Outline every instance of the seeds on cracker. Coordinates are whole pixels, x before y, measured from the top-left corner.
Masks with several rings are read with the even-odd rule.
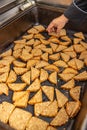
[[[34,105],[34,104],[42,102],[42,93],[41,88],[31,99],[30,98],[28,102],[30,105]]]
[[[6,82],[8,83],[12,83],[16,81],[17,77],[16,73],[15,73],[12,69],[9,74]]]
[[[48,78],[48,72],[46,70],[42,69],[41,68],[40,75],[40,82],[43,82],[47,80]]]
[[[29,85],[30,83],[30,71],[27,72],[21,76],[22,81]]]
[[[26,83],[8,83],[9,88],[14,91],[20,91],[22,90],[26,87]]]
[[[31,92],[35,92],[40,89],[40,80],[38,78],[34,80],[31,85],[28,85],[30,86],[26,89]]]
[[[58,101],[58,107],[60,107],[60,108],[64,106],[68,100],[68,99],[62,92],[57,89],[55,89],[56,93],[57,103]]]
[[[50,74],[48,78],[49,81],[54,84],[57,84],[57,72],[54,72]]]
[[[51,102],[52,100],[53,102],[54,96],[54,87],[50,86],[42,86],[41,88],[42,90]]]
[[[77,86],[73,88],[71,88],[70,92],[70,96],[75,100],[78,101],[80,98],[81,86]]]

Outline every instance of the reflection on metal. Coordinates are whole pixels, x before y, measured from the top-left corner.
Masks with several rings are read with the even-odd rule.
[[[66,5],[66,6],[70,5],[73,0],[36,0],[37,2],[49,4],[54,5],[60,5],[58,4],[62,5]]]
[[[26,0],[28,1],[19,8],[23,11],[29,7],[35,4],[35,1],[31,0]]]

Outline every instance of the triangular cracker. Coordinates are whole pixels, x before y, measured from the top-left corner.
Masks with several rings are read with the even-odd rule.
[[[67,103],[66,106],[66,111],[70,118],[72,118],[76,116],[80,109],[81,105],[81,103],[79,101],[75,102],[76,101],[71,101]]]
[[[4,94],[8,96],[9,91],[8,86],[4,83],[0,83],[0,95],[4,93]]]
[[[22,50],[23,49],[18,49],[13,51],[13,55],[15,58],[19,58],[21,56]]]
[[[50,74],[48,78],[49,81],[54,84],[57,84],[57,72],[54,72]]]
[[[42,90],[51,102],[52,100],[53,102],[54,96],[54,87],[50,86],[42,86],[42,88],[41,86]]]
[[[57,130],[57,129],[51,126],[49,126],[48,125],[47,130]]]
[[[84,62],[80,60],[75,58],[75,62],[78,70],[81,70],[84,66]]]
[[[52,103],[50,104],[44,109],[43,110],[41,113],[42,116],[51,117],[52,117],[56,116],[58,109],[58,105],[56,100],[52,101],[54,102],[50,102]]]
[[[39,77],[40,72],[37,68],[31,67],[31,79],[32,81]]]
[[[58,53],[50,55],[49,54],[49,59],[54,60],[59,60],[60,56],[60,54]]]
[[[45,53],[52,54],[53,53],[52,48],[42,48],[42,51],[47,52]]]
[[[80,41],[80,43],[86,50],[87,48],[87,42]]]
[[[30,34],[22,36],[23,39],[29,40],[33,38],[33,34]]]
[[[68,63],[69,66],[74,69],[77,69],[76,62],[75,63],[75,58],[73,59],[71,59]]]
[[[28,123],[26,129],[27,130],[46,130],[48,125],[50,124],[45,121],[41,119],[36,117],[32,117]]]
[[[32,116],[32,114],[31,113],[19,108],[15,108],[15,109],[11,115],[9,119],[9,123],[10,127],[16,130],[25,130],[27,125],[30,120]]]
[[[19,67],[25,67],[26,65],[26,64],[20,61],[14,60],[16,61],[13,61],[14,66]]]
[[[4,102],[6,101],[2,102],[2,104],[0,104],[0,121],[4,123],[8,123],[9,118],[13,111],[15,107],[14,105],[8,102]]]
[[[71,42],[71,39],[67,36],[62,36],[61,39],[62,40]]]
[[[49,41],[42,39],[40,39],[41,43],[45,45],[48,45],[49,43]]]
[[[68,122],[69,117],[68,116],[63,106],[59,111],[55,117],[51,122],[50,125],[55,126],[61,126],[65,124],[67,122]]]
[[[80,54],[79,59],[85,59],[87,56],[87,51],[84,51]]]
[[[27,68],[15,67],[13,67],[14,70],[17,75],[21,75],[27,72],[29,70]]]
[[[58,46],[58,45],[54,43],[50,43],[51,49],[52,47],[53,52],[56,52],[56,50]]]
[[[74,44],[78,44],[81,40],[80,38],[74,38],[73,41]]]
[[[22,98],[20,97],[23,97],[26,93],[28,91],[20,91],[18,92],[14,92],[12,98],[13,103],[14,102],[20,99]]]
[[[86,50],[81,44],[76,45],[78,44],[74,45],[73,46],[76,53],[80,53]]]
[[[65,81],[69,81],[71,79],[76,75],[71,73],[66,74],[64,73],[60,73],[62,74],[58,74],[61,79]]]
[[[61,86],[62,89],[68,90],[74,87],[75,85],[75,83],[74,79],[71,79],[71,80]]]
[[[12,54],[12,49],[10,49],[6,51],[1,54],[0,53],[0,57],[2,57],[11,56]]]
[[[63,67],[64,68],[68,67],[68,66],[64,61],[60,60],[57,61],[53,63],[53,64],[59,67]]]
[[[30,71],[27,72],[21,76],[22,81],[29,85],[30,83]]]
[[[37,103],[34,105],[34,112],[35,116],[39,116],[44,109],[46,109],[47,106],[51,104],[51,102],[49,101],[45,101],[47,102]]]
[[[44,53],[41,55],[41,59],[47,61],[48,61],[48,53]]]
[[[70,51],[72,52],[63,52],[68,55],[72,58],[75,58],[77,55],[75,51]]]
[[[26,45],[30,46],[34,44],[34,39],[32,39],[28,41],[27,40]]]
[[[67,48],[67,47],[63,45],[59,45],[56,50],[56,52],[59,52]]]
[[[22,40],[17,40],[13,42],[16,44],[24,44],[26,41],[26,39],[20,39]]]
[[[70,58],[70,56],[64,53],[60,53],[60,54],[62,58],[65,62],[68,62]]]
[[[81,86],[77,86],[73,88],[71,88],[70,92],[70,96],[75,100],[79,100],[80,98]]]
[[[74,51],[73,46],[73,45],[63,50],[63,52],[70,52]]]
[[[40,89],[40,83],[39,79],[35,79],[31,85],[26,89],[31,92],[35,92]]]
[[[51,64],[49,65],[44,67],[44,69],[51,71],[54,71],[59,72],[58,66],[57,68],[55,65]]]
[[[17,100],[15,100],[14,105],[17,107],[24,107],[22,108],[27,107],[27,104],[29,96],[29,92],[25,91],[27,92],[22,96],[24,97],[22,97]]]
[[[41,69],[40,74],[40,82],[44,82],[45,81],[48,79],[48,72],[43,69]]]
[[[8,83],[9,88],[14,91],[20,91],[22,90],[26,87],[26,83]]]
[[[65,29],[61,29],[60,33],[59,34],[60,37],[65,36],[66,36],[66,30]]]
[[[78,74],[78,71],[72,68],[67,68],[61,73],[65,73],[65,74],[69,73],[74,74]]]
[[[38,34],[39,32],[37,29],[33,28],[29,29],[27,32],[30,34]]]
[[[56,93],[57,103],[58,101],[58,107],[60,107],[60,108],[64,106],[68,100],[68,99],[62,92],[57,89],[55,89]]]
[[[0,83],[5,82],[6,82],[6,81],[8,77],[8,72],[1,74],[0,77]]]
[[[14,51],[19,49],[23,49],[25,45],[26,44],[23,43],[19,44],[15,44],[14,49],[13,47]]]
[[[41,68],[49,65],[49,63],[45,61],[39,61],[36,65],[35,67],[37,68]]]
[[[42,25],[37,25],[33,27],[38,30],[40,32],[41,32],[45,31],[45,27]]]
[[[73,78],[76,80],[79,81],[86,81],[87,79],[87,72],[85,71],[82,72]]]
[[[33,49],[32,48],[31,54],[32,52],[33,56],[41,56],[42,54],[42,53],[41,49],[35,49],[37,48]]]
[[[74,37],[75,36],[78,38],[85,40],[85,38],[82,32],[81,32],[74,33]]]
[[[42,91],[40,89],[28,102],[29,104],[34,105],[34,104],[42,102]]]
[[[17,77],[16,73],[12,70],[11,70],[8,77],[6,82],[8,83],[12,83],[16,81]]]
[[[45,39],[45,38],[42,34],[38,33],[39,34],[34,35],[34,38],[41,39]]]
[[[29,69],[34,66],[36,65],[36,63],[40,60],[29,60],[27,63],[27,68]]]

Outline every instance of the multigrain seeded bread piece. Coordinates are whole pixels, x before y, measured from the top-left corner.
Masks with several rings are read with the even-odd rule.
[[[15,108],[16,107],[12,104],[8,102],[4,102],[6,101],[2,102],[2,104],[0,104],[0,121],[5,122],[3,123],[8,123],[9,118]]]
[[[50,86],[42,86],[41,88],[42,90],[51,102],[52,100],[53,102],[54,96],[54,87]]]
[[[57,129],[51,126],[49,126],[48,125],[47,130],[57,130]]]
[[[57,89],[55,89],[56,93],[57,103],[58,101],[58,107],[61,108],[62,107],[67,103],[68,99],[64,94]]]
[[[3,94],[7,95],[8,97],[9,92],[8,85],[7,87],[6,83],[0,83],[0,95]]]
[[[34,105],[34,112],[35,116],[39,116],[43,110],[47,108],[47,106],[51,104],[51,101],[45,101],[47,102],[37,103]]]
[[[13,104],[17,107],[22,107],[23,108],[27,107],[28,100],[29,96],[29,92],[27,90],[26,93],[22,96],[21,96],[16,100],[15,101]]]
[[[86,81],[87,79],[87,72],[85,71],[84,71],[80,73],[73,78],[77,81]]]
[[[25,129],[27,125],[27,124],[31,118],[32,116],[32,114],[31,113],[26,111],[19,108],[15,108],[15,109],[11,115],[9,119],[9,125],[16,130],[25,130]]]
[[[27,102],[31,105],[35,105],[34,104],[42,102],[42,93],[41,89]]]
[[[40,71],[40,82],[43,82],[47,80],[48,78],[48,72],[46,70],[42,69]]]
[[[51,122],[50,125],[55,126],[61,126],[65,124],[67,122],[68,122],[69,117],[68,116],[65,109],[64,108],[63,106],[58,112],[57,114]]]
[[[53,72],[49,75],[48,79],[51,83],[56,84],[57,84],[57,72]]]
[[[21,78],[22,81],[29,85],[30,83],[30,71],[28,71],[22,75]]]
[[[38,91],[40,88],[40,80],[38,78],[34,80],[30,86],[29,84],[29,88],[28,86],[27,91],[34,92]]]
[[[52,103],[48,105],[41,113],[42,116],[51,117],[55,117],[57,114],[58,109],[58,105],[56,100],[52,101],[54,102],[50,102]]]
[[[75,86],[75,82],[74,79],[71,79],[71,80],[61,86],[61,88],[67,90],[71,89]]]
[[[79,111],[81,107],[81,105],[80,101],[71,101],[67,103],[66,106],[66,111],[69,117],[72,118],[76,116]]]
[[[47,130],[47,126],[50,124],[45,121],[41,119],[36,117],[32,117],[28,123],[26,129],[27,130]]]
[[[6,83],[12,83],[16,81],[17,77],[16,73],[12,70],[11,70],[8,76]]]
[[[70,92],[70,96],[75,100],[78,101],[80,98],[81,86],[77,86],[73,88],[71,88]]]

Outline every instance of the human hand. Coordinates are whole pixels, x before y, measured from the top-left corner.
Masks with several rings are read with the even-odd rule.
[[[52,21],[48,26],[47,30],[49,34],[50,33],[53,32],[60,33],[61,29],[65,26],[68,21],[68,17],[67,19],[64,15],[59,16],[61,17],[56,18],[53,20]]]

